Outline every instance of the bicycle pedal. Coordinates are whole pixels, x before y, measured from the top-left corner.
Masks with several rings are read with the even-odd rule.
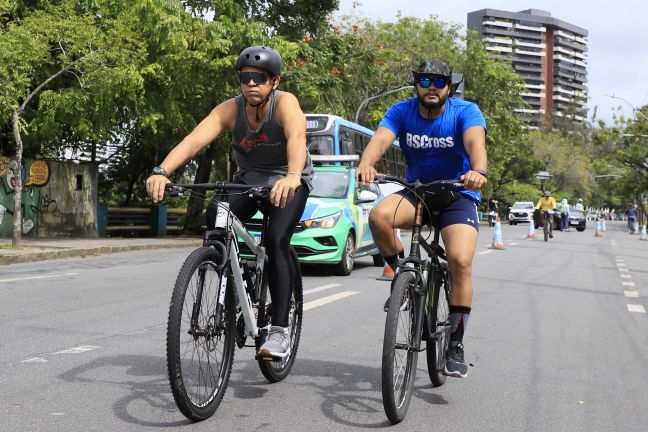
[[[280,362],[284,359],[283,358],[269,354],[261,354],[257,353],[255,357],[255,360],[260,360],[270,362]]]

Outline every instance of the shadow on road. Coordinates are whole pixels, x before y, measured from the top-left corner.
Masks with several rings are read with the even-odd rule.
[[[293,370],[284,383],[271,384],[264,380],[255,361],[237,362],[225,398],[241,399],[240,403],[244,405],[246,400],[261,398],[269,392],[271,387],[286,386],[282,390],[298,396],[302,386],[304,391],[316,392],[321,399],[321,413],[337,424],[357,428],[371,429],[391,426],[385,417],[382,405],[380,379],[381,372],[379,368],[320,360],[298,358]],[[105,384],[127,390],[127,394],[113,402],[113,412],[120,419],[128,423],[149,427],[164,428],[188,425],[193,423],[187,420],[166,421],[160,418],[160,411],[168,412],[170,416],[180,415],[170,391],[166,370],[166,359],[162,357],[135,355],[122,355],[102,357],[62,373],[59,377],[67,382]],[[439,405],[447,404],[446,400],[428,384],[415,385],[413,396],[428,404]],[[426,370],[417,370],[418,382],[427,382]],[[125,375],[120,372],[125,369]]]

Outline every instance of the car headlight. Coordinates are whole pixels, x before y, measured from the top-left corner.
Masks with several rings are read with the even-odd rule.
[[[337,223],[339,219],[342,214],[341,210],[340,212],[327,216],[319,218],[305,220],[301,223],[305,229],[312,228],[330,228],[334,227]]]

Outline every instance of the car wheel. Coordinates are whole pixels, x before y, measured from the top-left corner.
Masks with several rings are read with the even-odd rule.
[[[352,272],[354,264],[354,260],[355,242],[353,233],[349,232],[344,247],[341,260],[336,266],[335,270],[335,274],[343,276],[348,276]]]
[[[509,221],[509,225],[512,225],[510,226],[514,225],[514,222],[513,221]]]
[[[384,267],[385,263],[384,257],[379,253],[378,254],[372,255],[373,261],[374,266],[379,267]]]
[[[585,227],[577,227],[577,231],[582,232],[585,230]]]

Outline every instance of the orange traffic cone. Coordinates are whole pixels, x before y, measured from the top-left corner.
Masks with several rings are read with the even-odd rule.
[[[499,250],[505,249],[502,237],[501,226],[500,218],[498,217],[497,216],[495,227],[493,239],[492,244],[489,249],[501,249]]]
[[[535,223],[532,216],[530,216],[529,226],[528,231],[526,238],[534,239],[537,237],[535,231],[534,223]]]
[[[596,226],[596,230],[594,236],[597,237],[603,237],[604,234],[603,233],[602,228],[601,221],[598,221]]]
[[[381,276],[376,278],[378,280],[382,280],[389,281],[393,280],[395,273],[394,271],[389,264],[385,264],[382,275]]]

